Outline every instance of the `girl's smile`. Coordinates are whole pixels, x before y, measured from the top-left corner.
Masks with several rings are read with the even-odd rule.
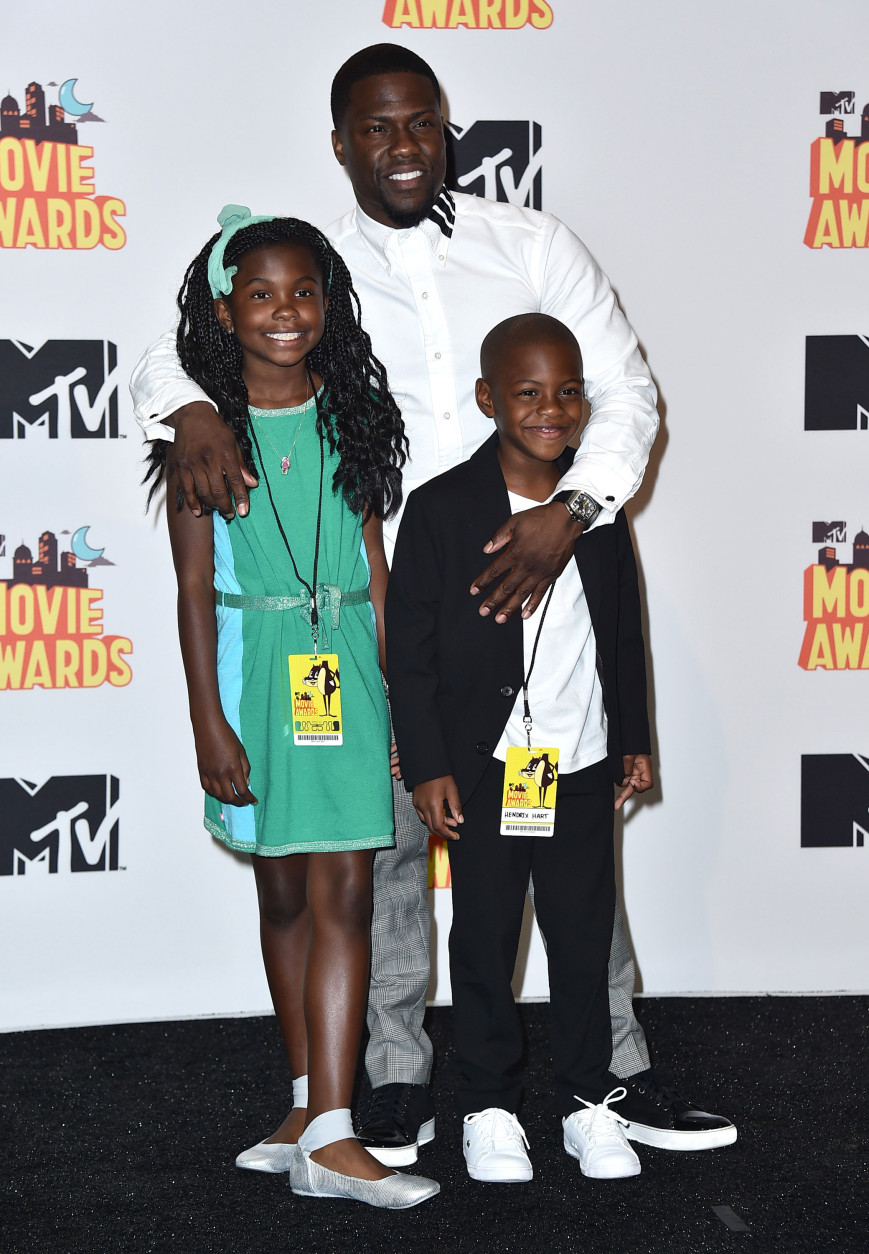
[[[325,313],[328,303],[318,263],[306,246],[290,243],[264,245],[245,253],[239,260],[230,296],[215,300],[216,315],[224,329],[235,335],[244,353],[244,378],[251,396],[272,393],[276,386],[285,389],[298,373],[299,391],[306,393],[305,358],[319,343],[325,328]]]

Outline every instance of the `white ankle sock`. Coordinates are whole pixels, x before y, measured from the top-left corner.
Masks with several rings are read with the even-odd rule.
[[[308,1074],[295,1078],[292,1083],[293,1089],[293,1108],[306,1108],[308,1099]]]
[[[314,1119],[303,1132],[299,1138],[298,1143],[301,1149],[308,1154],[342,1139],[355,1138],[350,1108],[339,1108],[325,1112]]]

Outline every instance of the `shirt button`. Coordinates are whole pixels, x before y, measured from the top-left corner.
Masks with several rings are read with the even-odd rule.
[[[437,351],[434,355],[435,359],[440,360],[442,355],[441,352]]]
[[[440,254],[439,256],[438,254],[438,259],[440,262],[444,262],[445,258],[445,254]]]
[[[503,686],[500,690],[502,697],[507,698],[514,696],[514,690],[511,686],[507,685],[508,686]]]
[[[422,293],[422,298],[426,300],[428,299],[428,295],[427,291]]]
[[[489,748],[488,743],[484,741],[479,741],[475,747],[477,752],[482,755],[489,753]]]
[[[451,415],[450,416],[450,412],[446,411],[448,412],[444,412],[444,416],[443,414],[444,419],[450,419]]]

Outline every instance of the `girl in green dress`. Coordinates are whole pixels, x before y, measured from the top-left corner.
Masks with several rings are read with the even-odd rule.
[[[186,372],[207,392],[238,437],[250,474],[258,481],[247,516],[231,519],[183,509],[170,444],[153,445],[149,476],[166,481],[170,536],[179,589],[179,631],[208,831],[233,849],[250,852],[257,886],[265,969],[294,1079],[294,1108],[273,1135],[238,1157],[240,1167],[289,1172],[294,1192],[318,1196],[346,1196],[394,1209],[413,1205],[438,1191],[436,1183],[389,1172],[354,1139],[349,1107],[367,993],[373,851],[394,844],[387,713],[381,674],[384,653],[382,614],[387,575],[380,520],[399,507],[406,442],[401,417],[359,319],[359,304],[343,261],[317,229],[295,219],[252,217],[244,207],[227,206],[218,218],[222,228],[189,266],[179,297],[178,356]]]

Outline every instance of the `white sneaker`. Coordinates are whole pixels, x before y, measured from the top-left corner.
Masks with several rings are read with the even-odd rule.
[[[469,1175],[475,1180],[490,1182],[523,1182],[532,1180],[533,1170],[526,1149],[528,1142],[523,1129],[514,1115],[501,1108],[488,1108],[482,1111],[465,1116],[463,1123],[463,1150]]]
[[[567,1153],[579,1160],[582,1173],[589,1178],[608,1179],[636,1176],[641,1172],[640,1160],[628,1142],[622,1125],[627,1126],[629,1122],[610,1107],[610,1103],[620,1101],[626,1094],[626,1089],[619,1087],[608,1094],[600,1104],[595,1105],[577,1097],[584,1107],[562,1120],[564,1135],[564,1146]]]

